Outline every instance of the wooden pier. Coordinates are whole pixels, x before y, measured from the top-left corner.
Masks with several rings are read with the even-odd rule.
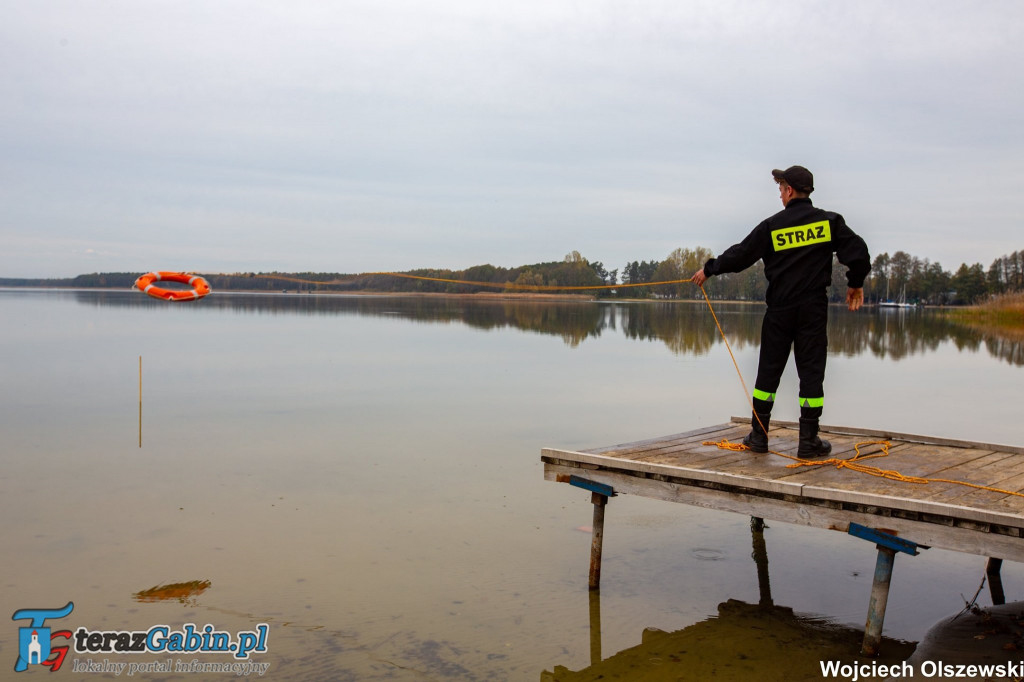
[[[895,555],[935,547],[989,557],[988,574],[996,579],[1002,559],[1024,562],[1024,496],[1012,494],[1024,490],[1024,448],[846,427],[821,426],[821,435],[832,443],[832,454],[826,460],[853,460],[916,480],[929,479],[925,483],[879,477],[835,465],[791,466],[798,462],[785,456],[722,449],[709,442],[740,442],[749,429],[749,418],[734,418],[728,423],[650,440],[578,451],[546,448],[542,452],[545,479],[568,483],[591,491],[594,505],[594,528],[590,572],[590,589],[599,587],[604,515],[609,496],[629,494],[747,515],[755,519],[765,519],[839,531],[877,543],[878,557],[862,653],[876,654]],[[769,449],[795,458],[799,426],[793,422],[771,422]],[[998,579],[990,582],[994,603],[1002,599]],[[959,481],[996,490],[964,486]],[[888,451],[886,457],[869,457]]]

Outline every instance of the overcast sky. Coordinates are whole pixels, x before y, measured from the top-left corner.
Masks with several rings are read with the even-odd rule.
[[[560,259],[572,249],[612,270],[632,260],[662,259],[677,247],[705,246],[719,253],[781,207],[770,170],[802,163],[816,174],[815,204],[842,213],[875,254],[904,250],[953,270],[1024,248],[1024,2],[729,1],[473,0],[231,0],[0,0],[0,277],[66,276],[99,271],[369,271],[431,267],[462,268],[481,263],[509,266]]]

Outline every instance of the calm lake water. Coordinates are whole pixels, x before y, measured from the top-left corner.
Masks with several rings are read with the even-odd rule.
[[[576,672],[592,663],[592,601],[587,589],[590,493],[543,480],[540,450],[546,446],[587,448],[674,433],[723,422],[749,411],[738,378],[703,303],[578,303],[422,298],[217,294],[195,304],[168,304],[133,292],[0,290],[0,511],[0,597],[5,613],[74,603],[74,612],[51,628],[133,631],[192,623],[234,633],[269,623],[268,650],[251,658],[270,665],[264,680],[538,680],[560,666]],[[833,310],[824,423],[1024,445],[1019,393],[1024,377],[1024,348],[950,324],[937,313]],[[732,600],[756,605],[759,591],[748,518],[620,495],[608,504],[600,610],[600,657],[638,646],[647,627],[672,632],[720,620],[719,605]],[[876,554],[872,545],[840,533],[770,523],[765,535],[774,603],[839,624],[863,627]],[[884,633],[916,642],[934,622],[959,610],[978,588],[984,573],[984,558],[933,550],[897,560]],[[719,305],[720,316],[749,387],[753,384],[762,306]],[[70,652],[63,673],[78,659],[140,662],[198,656]],[[796,375],[791,365],[780,388],[777,418],[796,419]],[[13,668],[22,620],[0,629],[0,653]],[[1017,598],[1024,571],[1010,563],[1002,569],[1008,598]],[[230,679],[234,675],[156,674],[135,679]],[[142,419],[139,445],[139,356],[142,360]],[[666,661],[666,680],[683,674]]]

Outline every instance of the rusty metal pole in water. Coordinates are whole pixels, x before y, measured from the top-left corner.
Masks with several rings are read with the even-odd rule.
[[[138,446],[142,447],[142,357],[140,354],[138,357]]]
[[[895,550],[877,544],[878,553],[865,630],[861,654],[867,656],[876,656],[879,652],[882,634],[883,624],[895,557]]]
[[[592,530],[592,543],[589,576],[589,590],[595,590],[599,589],[602,552],[605,507],[608,500],[607,496],[592,491],[592,502],[594,506]]]

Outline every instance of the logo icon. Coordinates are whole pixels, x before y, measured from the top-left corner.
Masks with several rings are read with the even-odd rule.
[[[72,633],[68,630],[53,632],[44,624],[47,619],[65,618],[73,611],[73,602],[68,602],[62,609],[21,609],[14,613],[11,620],[31,620],[31,625],[19,628],[19,655],[14,669],[17,673],[27,670],[29,665],[41,665],[50,667],[52,672],[59,670],[68,651],[69,646],[53,647],[51,643],[54,638],[63,637],[70,640]],[[56,653],[54,658],[49,658]]]

